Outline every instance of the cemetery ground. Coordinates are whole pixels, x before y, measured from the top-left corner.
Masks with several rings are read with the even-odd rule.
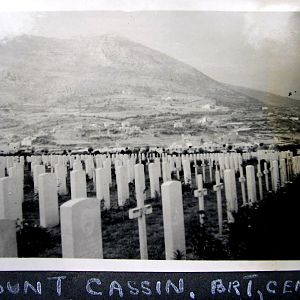
[[[207,183],[203,186],[208,188],[208,194],[205,198],[205,225],[200,228],[198,198],[194,198],[195,181],[192,182],[192,186],[183,184],[182,188],[186,243],[186,257],[182,257],[181,253],[174,253],[174,259],[202,260],[253,259],[257,260],[264,259],[300,259],[300,247],[297,242],[297,230],[300,226],[300,219],[298,215],[300,204],[297,197],[300,181],[299,175],[293,182],[282,188],[276,193],[264,193],[264,199],[251,206],[247,205],[240,207],[239,211],[235,216],[235,223],[229,225],[226,220],[226,203],[223,199],[223,235],[218,234],[217,202],[215,193],[212,189],[214,182]],[[104,258],[109,259],[140,259],[139,244],[138,223],[136,219],[129,219],[128,210],[136,206],[136,201],[134,195],[134,184],[130,184],[130,197],[122,208],[117,205],[117,193],[115,177],[114,176],[111,190],[111,210],[101,209],[101,215]],[[25,165],[25,172],[23,213],[24,221],[17,227],[18,257],[62,257],[60,225],[47,229],[39,227],[39,209],[38,194],[33,193],[33,179],[28,165]],[[161,198],[159,196],[154,199],[150,198],[149,178],[146,177],[146,191],[147,199],[145,204],[151,204],[154,212],[146,217],[149,259],[165,260],[164,235]],[[96,197],[93,180],[87,180],[88,197]],[[70,193],[65,196],[59,196],[59,206],[71,199]],[[237,183],[239,207],[242,203],[240,185]],[[67,181],[68,188],[70,191],[70,179],[68,176]],[[183,173],[180,173],[182,179]]]

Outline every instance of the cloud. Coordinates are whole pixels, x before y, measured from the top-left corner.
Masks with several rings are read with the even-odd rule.
[[[277,44],[283,44],[288,42],[292,38],[293,32],[291,26],[292,17],[292,13],[265,13],[262,12],[258,13],[244,13],[244,34],[248,42],[252,47],[256,48],[260,48],[265,46],[271,42]]]
[[[17,13],[5,12],[1,12],[0,15],[0,40],[4,41],[2,40],[13,38],[13,37],[29,33],[33,27],[35,23],[35,19],[31,13],[23,13],[19,12]]]

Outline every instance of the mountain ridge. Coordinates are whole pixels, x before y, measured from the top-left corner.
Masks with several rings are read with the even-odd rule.
[[[123,92],[131,94],[133,99],[140,96],[161,98],[172,97],[199,97],[199,101],[208,102],[220,102],[224,105],[235,105],[243,103],[251,105],[260,105],[262,101],[238,89],[215,80],[192,66],[177,60],[157,50],[152,49],[141,44],[115,34],[108,34],[103,36],[91,37],[73,37],[69,39],[59,39],[24,35],[0,44],[0,58],[2,62],[0,68],[0,103],[19,102],[43,103],[46,105],[72,102],[74,103],[87,101],[91,97],[97,102],[101,102],[103,97],[118,95]],[[276,105],[282,105],[277,100]]]

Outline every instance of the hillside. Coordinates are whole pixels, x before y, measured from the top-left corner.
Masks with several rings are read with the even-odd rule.
[[[132,100],[139,96],[159,98],[178,96],[182,98],[186,96],[194,96],[207,101],[214,100],[231,103],[251,101],[248,96],[232,90],[223,84],[219,83],[192,67],[176,60],[164,54],[118,36],[107,35],[95,38],[80,38],[63,40],[30,36],[25,35],[0,44],[0,88],[1,92],[0,99],[1,103],[18,102],[26,102],[45,105],[51,104],[64,105],[71,101],[73,105],[82,101],[101,103],[106,96],[113,97],[122,94],[127,94],[133,96],[128,98]]]
[[[294,107],[300,103],[286,98],[240,87],[236,87],[215,81],[198,70],[167,55],[118,36],[108,35],[92,38],[57,39],[23,35],[11,40],[0,41],[0,148],[20,141],[25,138],[33,139],[36,146],[41,147],[49,146],[61,148],[83,146],[156,145],[166,146],[175,143],[183,144],[192,142],[193,144],[247,142],[272,142],[274,137],[283,142],[300,138],[299,107]],[[271,106],[266,112],[261,106]]]
[[[265,105],[267,106],[269,105],[282,107],[289,106],[295,106],[300,107],[300,100],[292,99],[294,98],[284,97],[271,93],[266,92],[248,88],[239,86],[228,85],[229,88],[234,90],[240,93],[260,101]]]

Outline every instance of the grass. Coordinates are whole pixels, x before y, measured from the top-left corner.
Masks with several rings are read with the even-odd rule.
[[[222,190],[223,206],[223,235],[219,235],[218,228],[216,195],[212,190],[213,183],[207,183],[203,186],[208,189],[208,193],[205,197],[205,225],[200,228],[198,199],[193,196],[194,177],[191,185],[182,185],[186,246],[186,257],[179,251],[174,252],[174,259],[202,260],[239,259],[300,259],[300,248],[297,244],[297,230],[300,224],[298,214],[300,206],[297,200],[297,189],[300,182],[300,178],[296,178],[294,183],[290,184],[285,188],[280,189],[277,194],[265,193],[264,200],[260,201],[255,205],[241,207],[240,184],[237,183],[240,207],[239,212],[235,215],[236,223],[228,226],[226,219],[226,206],[224,192]],[[130,185],[130,197],[122,208],[117,205],[117,191],[114,177],[111,192],[111,210],[102,210],[101,215],[104,258],[117,259],[139,259],[138,223],[136,219],[129,219],[128,210],[136,206],[133,184]],[[61,257],[61,249],[60,226],[47,229],[39,228],[39,215],[38,198],[32,191],[32,180],[30,172],[26,169],[25,182],[25,200],[23,208],[24,221],[18,231],[18,245],[20,257]],[[146,216],[148,251],[149,259],[165,259],[164,246],[164,233],[161,198],[158,194],[154,199],[150,199],[150,187],[145,190],[147,198],[146,204],[152,204],[153,213]],[[89,197],[95,197],[95,193],[92,180],[88,180],[87,185]],[[62,204],[70,199],[70,194],[63,196],[59,196],[59,204]],[[67,177],[67,185],[70,186],[70,181]],[[146,184],[149,185],[149,181],[146,176]],[[208,168],[206,177],[209,178]]]

